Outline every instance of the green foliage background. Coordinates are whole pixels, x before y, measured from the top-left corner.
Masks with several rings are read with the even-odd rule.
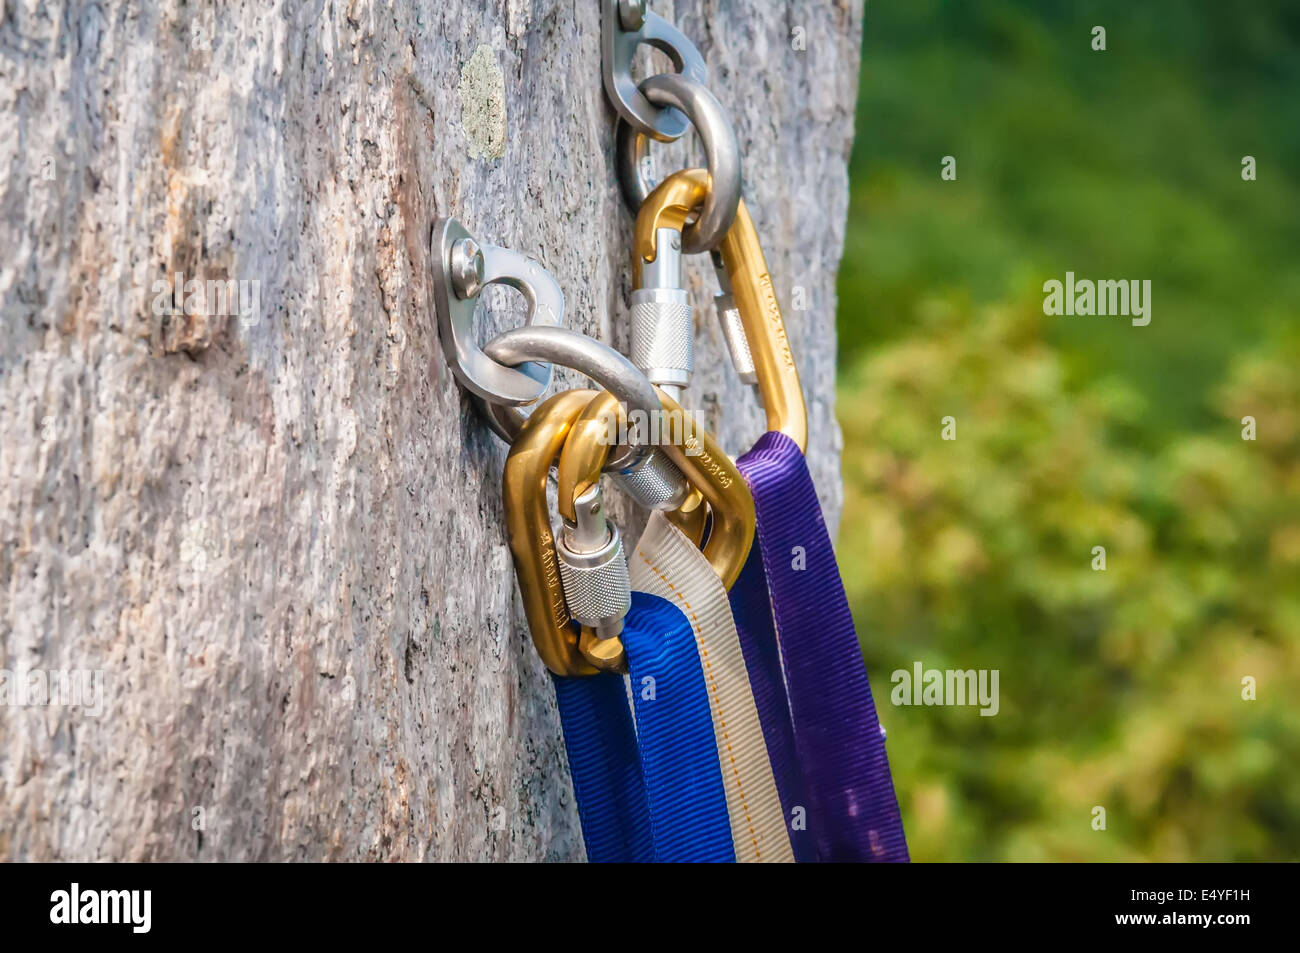
[[[837,546],[882,717],[913,856],[925,860],[1300,860],[1300,194],[1300,4],[1292,3],[872,0],[868,1],[848,237],[839,286],[840,398],[847,503]],[[1042,283],[1070,271],[1082,278],[1151,278],[1152,324],[1133,328],[1126,318],[1044,316]],[[894,707],[889,673],[920,661],[928,668],[1000,669],[1001,712],[981,718],[976,708]],[[944,155],[957,158],[957,181],[939,179]],[[1243,155],[1256,157],[1258,181],[1241,180]],[[1092,26],[1107,28],[1107,51],[1091,50]],[[957,440],[939,439],[944,415],[957,418]],[[1242,677],[1257,679],[1257,701],[1242,700]],[[1107,570],[1092,570],[1092,547],[1106,547]],[[1242,440],[1243,416],[1257,420],[1257,440]],[[1093,831],[1093,806],[1106,808],[1107,830]]]

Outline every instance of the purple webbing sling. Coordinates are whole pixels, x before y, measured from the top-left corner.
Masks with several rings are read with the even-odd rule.
[[[737,463],[753,494],[757,515],[757,540],[767,586],[749,585],[743,593],[733,590],[733,605],[743,599],[746,614],[770,609],[774,619],[789,701],[789,717],[808,799],[809,828],[822,861],[908,861],[908,853],[883,738],[842,581],[811,476],[799,447],[784,434],[768,431]],[[764,649],[742,642],[763,635],[747,625],[740,635],[747,660]],[[803,548],[803,569],[794,568],[796,547]],[[763,720],[765,733],[773,719],[771,709]]]

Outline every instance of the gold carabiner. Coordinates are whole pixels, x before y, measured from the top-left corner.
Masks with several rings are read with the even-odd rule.
[[[682,419],[683,442],[669,441],[662,444],[663,450],[708,504],[712,518],[707,540],[703,544],[702,551],[727,589],[737,580],[749,554],[756,528],[755,504],[748,486],[732,460],[705,429],[699,426],[672,397],[658,389],[663,411],[670,421]]]
[[[807,412],[796,367],[766,262],[752,220],[742,198],[733,224],[725,236],[719,250],[736,302],[755,367],[769,430],[783,432],[803,451],[807,441]],[[703,169],[688,169],[672,174],[653,190],[642,205],[635,222],[635,278],[639,287],[642,264],[655,260],[658,228],[681,229],[690,215],[700,206],[710,187],[709,173]]]
[[[628,433],[627,407],[607,392],[596,397],[574,423],[557,468],[558,485],[572,487],[572,492],[560,492],[557,504],[561,517],[571,523],[576,519],[575,501],[597,483],[614,445],[615,435]],[[665,511],[665,516],[698,546],[702,543],[708,520],[708,506],[699,490],[690,485],[687,495],[677,509]]]
[[[572,625],[561,582],[551,521],[546,500],[546,485],[550,467],[562,450],[575,420],[596,394],[592,389],[567,390],[548,399],[530,414],[511,447],[504,468],[503,487],[509,543],[531,634],[539,656],[550,671],[563,676],[595,675],[601,669],[587,660],[579,645],[579,634]]]
[[[668,454],[695,492],[682,507],[689,510],[683,530],[697,542],[702,534],[706,502],[714,520],[702,552],[728,590],[740,574],[752,544],[755,528],[755,510],[752,495],[734,464],[710,436],[669,396],[657,387],[663,411],[658,449]],[[624,411],[616,397],[605,391],[590,401],[577,417],[569,431],[557,466],[558,508],[566,520],[576,520],[575,500],[598,482],[608,453],[613,449],[612,433],[623,432],[615,427]]]
[[[692,487],[687,497],[677,509],[665,513],[666,518],[688,537],[698,547],[702,546],[708,522],[709,508],[699,490]]]

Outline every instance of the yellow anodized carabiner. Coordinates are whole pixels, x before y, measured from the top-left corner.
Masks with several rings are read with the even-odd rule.
[[[692,511],[688,526],[697,518],[702,531],[705,502],[713,516],[711,529],[702,552],[728,590],[738,578],[750,551],[755,531],[755,510],[752,495],[735,465],[707,432],[669,396],[658,388],[663,413],[657,449],[667,454],[696,493],[684,505]],[[575,500],[599,481],[606,458],[617,442],[610,437],[619,430],[623,409],[615,396],[605,391],[590,401],[577,417],[568,433],[557,469],[558,507],[564,520],[576,520]],[[699,542],[690,528],[683,530]]]
[[[576,519],[576,500],[597,484],[618,434],[626,433],[628,427],[627,408],[606,391],[596,397],[574,423],[557,469],[559,485],[572,487],[572,493],[561,492],[557,504],[562,518],[571,523]],[[688,494],[677,508],[664,515],[698,546],[702,543],[708,520],[708,506],[699,490],[688,484]]]
[[[576,389],[553,395],[530,414],[511,447],[504,467],[503,486],[508,537],[529,627],[539,656],[550,671],[562,676],[588,676],[621,663],[621,642],[611,638],[603,648],[606,659],[600,667],[591,663],[581,649],[579,635],[572,625],[562,586],[551,521],[546,499],[546,486],[550,468],[560,454],[574,422],[598,392],[587,389]]]
[[[802,450],[807,448],[807,415],[798,374],[766,262],[752,220],[742,198],[734,221],[718,249],[732,288],[756,372],[769,430],[782,432]],[[681,229],[690,215],[701,205],[709,189],[709,173],[703,169],[688,169],[670,175],[647,196],[637,216],[635,227],[635,276],[639,287],[641,264],[655,260],[658,228]]]

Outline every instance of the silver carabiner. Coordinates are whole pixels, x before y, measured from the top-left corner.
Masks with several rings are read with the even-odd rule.
[[[734,220],[741,195],[742,179],[740,150],[734,128],[724,107],[703,84],[680,74],[660,74],[645,79],[639,88],[651,101],[683,110],[697,130],[705,150],[711,187],[697,220],[683,229],[682,249],[685,254],[702,253],[718,246]],[[644,165],[649,153],[648,138],[621,119],[617,128],[616,165],[624,197],[634,216],[652,189]]]
[[[640,411],[647,420],[659,412],[660,402],[653,385],[626,357],[608,345],[575,330],[560,327],[535,325],[511,329],[499,334],[484,346],[484,353],[495,362],[508,366],[519,366],[539,362],[553,363],[579,371],[623,402],[629,411]],[[485,401],[482,407],[493,431],[512,444],[527,416],[516,408]],[[611,454],[610,466],[625,469],[636,467],[650,451],[648,444],[634,442],[640,433],[632,429],[629,443]]]
[[[602,0],[602,73],[607,95],[622,118],[638,132],[664,142],[674,141],[682,136],[688,127],[688,118],[677,108],[658,108],[638,87],[631,75],[631,67],[638,45],[647,44],[667,54],[678,72],[704,84],[708,78],[703,58],[691,41],[667,20],[646,9],[645,0]]]
[[[494,361],[473,339],[473,318],[479,294],[488,284],[502,284],[518,290],[528,302],[528,326],[559,326],[564,315],[564,297],[553,277],[536,261],[511,249],[478,243],[454,217],[435,222],[430,245],[433,276],[433,287],[440,343],[447,362],[459,382],[474,395],[496,404],[523,405],[537,400],[550,385],[552,370],[548,364],[529,361],[510,366]]]
[[[653,385],[622,354],[607,345],[571,329],[541,326],[510,329],[488,342],[484,349],[493,359],[508,365],[530,361],[546,361],[575,369],[589,377],[622,404],[630,419],[639,412],[641,421],[653,420],[661,411],[661,401]],[[649,443],[653,438],[652,428],[627,428],[627,442],[611,448],[602,466],[634,500],[650,509],[676,509],[689,491],[685,477],[666,455],[658,451]],[[493,431],[512,446],[528,418],[520,409],[483,401],[480,405]]]

